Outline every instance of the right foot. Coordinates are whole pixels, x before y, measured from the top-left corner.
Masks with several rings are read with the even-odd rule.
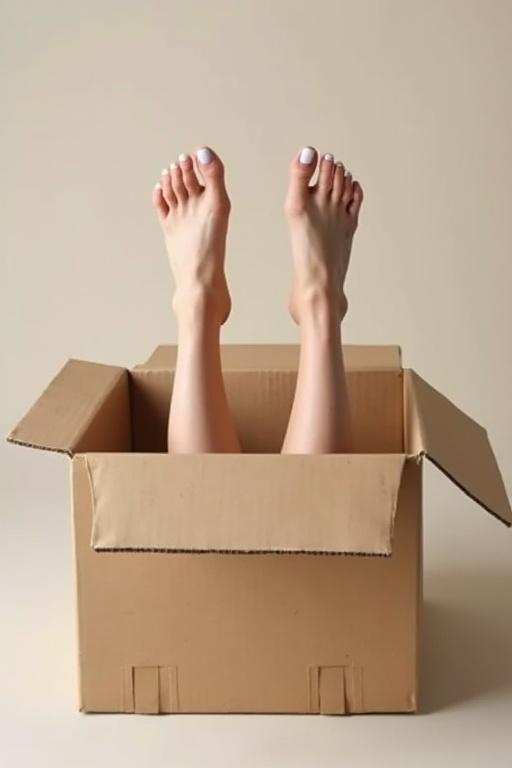
[[[230,204],[224,181],[224,169],[220,160],[210,148],[203,148],[197,151],[195,165],[190,155],[180,155],[178,163],[171,163],[170,168],[163,169],[160,183],[156,185],[153,194],[153,202],[159,217],[176,286],[173,303],[178,318],[191,319],[199,312],[204,312],[222,324],[227,318],[232,307],[224,270],[225,250]],[[205,184],[199,182],[199,173]]]
[[[362,188],[332,155],[325,155],[321,158],[317,184],[308,186],[317,166],[318,156],[315,149],[306,146],[292,162],[289,187],[285,207],[290,230],[294,263],[294,279],[290,302],[290,313],[298,325],[309,313],[320,311],[339,324],[346,313],[348,305],[344,290],[344,283],[349,263],[353,237],[356,230],[363,194]]]

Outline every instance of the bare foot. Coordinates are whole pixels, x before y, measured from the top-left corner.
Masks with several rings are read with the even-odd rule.
[[[224,270],[225,250],[230,204],[224,181],[224,168],[218,156],[207,147],[197,150],[195,163],[189,155],[180,155],[178,163],[171,163],[170,168],[162,171],[161,181],[154,189],[153,202],[157,210],[163,232],[176,287],[172,305],[179,319],[186,319],[200,311],[206,311],[210,318],[215,317],[221,325],[230,314],[231,302]]]
[[[363,189],[331,154],[324,155],[320,162],[318,181],[311,187],[309,183],[317,166],[318,158],[316,150],[306,146],[292,162],[289,187],[285,207],[290,230],[294,263],[294,280],[290,300],[290,312],[296,323],[300,324],[304,314],[315,308],[328,313],[330,319],[340,323],[346,312],[348,305],[344,290],[344,283],[349,263],[353,237],[356,229],[363,196]]]

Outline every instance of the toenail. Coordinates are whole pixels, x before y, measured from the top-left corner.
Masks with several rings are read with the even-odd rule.
[[[341,162],[336,162],[336,166],[339,168],[343,168],[343,163]]]
[[[157,190],[162,190],[162,186],[160,182],[156,183],[154,189]]]
[[[213,160],[213,156],[211,151],[207,148],[201,148],[197,151],[196,155],[199,162],[204,165],[209,164]]]
[[[324,160],[330,162],[334,160],[334,156],[331,154],[330,153],[326,153],[324,156]]]
[[[301,164],[310,164],[313,160],[315,156],[315,150],[310,147],[304,147],[300,153],[299,160]]]
[[[188,155],[184,153],[181,153],[178,157],[179,162],[181,163],[185,162],[188,158]]]
[[[164,176],[169,174],[169,169],[165,168],[164,168],[160,174]]]
[[[171,162],[173,163],[170,163],[170,168],[171,170],[175,170],[179,167],[178,166],[175,162]]]

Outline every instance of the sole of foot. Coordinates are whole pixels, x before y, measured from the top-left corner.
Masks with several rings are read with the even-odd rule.
[[[357,227],[363,196],[362,186],[345,168],[344,164],[336,161],[330,152],[320,158],[316,149],[308,146],[303,148],[292,160],[285,210],[289,226],[294,264],[294,277],[289,306],[292,317],[296,323],[300,324],[311,316],[321,315],[336,323],[340,323],[349,307],[344,289],[345,279],[349,264],[353,238]],[[316,179],[312,184],[317,169]]]
[[[209,147],[201,147],[194,155],[180,154],[178,159],[162,170],[161,178],[153,190],[153,204],[158,214],[175,283],[173,307],[179,320],[190,322],[208,320],[224,323],[230,313],[231,301],[225,274],[225,251],[228,223],[231,206],[225,183],[224,166],[218,155]]]

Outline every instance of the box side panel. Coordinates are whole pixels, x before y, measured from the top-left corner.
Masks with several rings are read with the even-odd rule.
[[[417,688],[421,520],[420,467],[407,461],[399,502],[392,557],[384,558],[296,555],[248,555],[137,553],[95,553],[90,546],[92,507],[85,467],[79,456],[74,462],[74,489],[82,708],[86,711],[127,712],[148,710],[183,712],[392,712],[416,710]]]
[[[228,401],[240,436],[243,452],[262,453],[280,452],[285,434],[295,391],[296,375],[294,371],[263,371],[227,371],[224,376]],[[354,453],[401,453],[403,449],[403,392],[401,371],[352,371],[347,374],[349,394],[355,437]],[[130,373],[130,384],[132,413],[133,451],[166,451],[168,417],[172,386],[172,373],[167,370],[135,370]]]

